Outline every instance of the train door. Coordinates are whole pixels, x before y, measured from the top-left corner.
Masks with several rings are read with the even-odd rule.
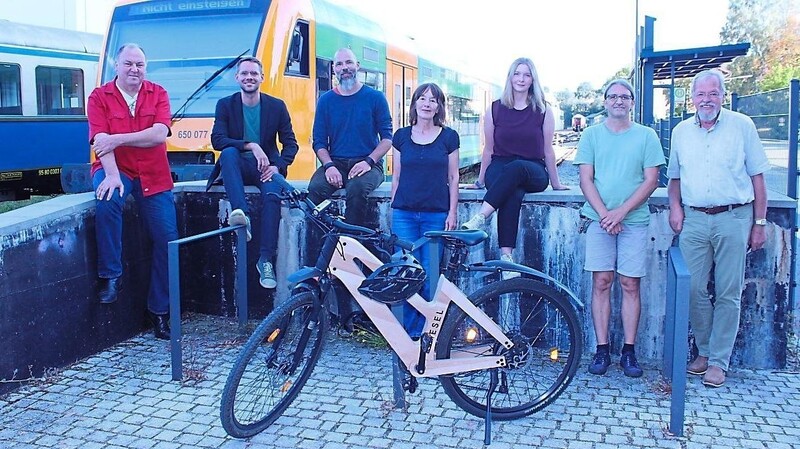
[[[388,61],[389,70],[386,96],[390,106],[394,131],[410,125],[409,110],[412,94],[416,86],[417,78],[416,68],[405,65],[399,64],[393,61]],[[387,164],[386,171],[390,175],[392,163],[390,154],[386,161]]]
[[[387,99],[389,102],[393,120],[393,126],[394,130],[410,125],[408,114],[410,105],[411,98],[416,82],[416,69],[403,65],[394,62],[390,62],[389,87],[387,90]]]

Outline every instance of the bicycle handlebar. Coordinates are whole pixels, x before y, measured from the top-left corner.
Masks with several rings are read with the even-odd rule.
[[[299,207],[303,203],[306,207],[304,212],[316,219],[321,219],[333,228],[339,231],[359,237],[364,238],[377,237],[388,238],[388,242],[401,248],[408,251],[412,251],[416,249],[413,242],[409,242],[399,239],[394,235],[388,235],[380,231],[357,225],[350,224],[345,222],[339,217],[331,213],[327,212],[328,206],[318,207],[321,205],[315,205],[307,196],[309,192],[299,190],[287,182],[285,178],[280,174],[276,174],[272,176],[271,180],[279,184],[282,190],[282,194],[273,194],[283,201],[287,201],[295,207]]]

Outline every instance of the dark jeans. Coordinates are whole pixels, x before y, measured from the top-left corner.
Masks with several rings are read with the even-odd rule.
[[[342,177],[343,181],[343,187],[346,191],[346,199],[345,220],[351,224],[364,226],[366,221],[367,201],[369,194],[383,182],[384,178],[383,170],[380,164],[376,164],[370,171],[361,176],[351,179],[347,179],[347,175],[355,164],[364,160],[360,159],[336,159],[332,160]],[[319,167],[312,176],[308,184],[309,194],[309,199],[316,204],[330,197],[339,189],[326,181],[324,167]]]
[[[147,302],[148,311],[157,314],[168,314],[169,306],[168,277],[168,242],[178,238],[175,204],[172,190],[145,197],[139,179],[131,179],[121,173],[120,175],[125,191],[121,197],[116,190],[110,200],[96,200],[96,237],[98,260],[98,277],[107,279],[122,276],[122,235],[123,211],[126,198],[131,193],[135,198],[141,220],[152,242],[151,280]],[[99,169],[92,178],[95,191],[105,177],[104,169]]]
[[[485,175],[485,181],[487,188],[484,200],[497,210],[497,222],[499,247],[515,248],[519,223],[520,211],[524,195],[528,193],[541,192],[547,188],[549,181],[548,173],[543,161],[535,161],[512,157],[493,157]]]
[[[260,232],[260,257],[273,262],[277,252],[278,237],[281,214],[281,205],[278,196],[269,193],[279,194],[282,190],[279,184],[271,181],[261,182],[256,159],[251,152],[241,152],[236,148],[231,147],[223,150],[219,160],[225,190],[231,204],[232,210],[241,209],[246,215],[250,216],[244,190],[244,185],[252,185],[258,187],[261,192],[262,204]]]

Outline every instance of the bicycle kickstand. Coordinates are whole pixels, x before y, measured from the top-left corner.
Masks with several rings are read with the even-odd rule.
[[[484,444],[488,446],[491,444],[491,426],[492,422],[491,407],[491,399],[498,385],[498,376],[497,369],[495,368],[490,370],[490,384],[487,392],[486,403],[485,428],[485,433]]]

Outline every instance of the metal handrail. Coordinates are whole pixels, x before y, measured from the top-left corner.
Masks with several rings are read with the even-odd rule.
[[[688,322],[690,275],[689,271],[679,247],[674,246],[669,249],[667,280],[664,355],[663,374],[671,380],[671,399],[669,431],[676,436],[682,436],[684,423],[687,373],[686,373],[688,350]]]
[[[168,266],[169,288],[171,367],[173,380],[182,380],[182,339],[180,309],[181,303],[179,254],[180,246],[231,232],[235,232],[237,236],[236,245],[236,274],[234,283],[236,307],[239,327],[243,328],[247,322],[247,284],[246,259],[247,246],[245,225],[230,226],[175,240],[168,242]]]

